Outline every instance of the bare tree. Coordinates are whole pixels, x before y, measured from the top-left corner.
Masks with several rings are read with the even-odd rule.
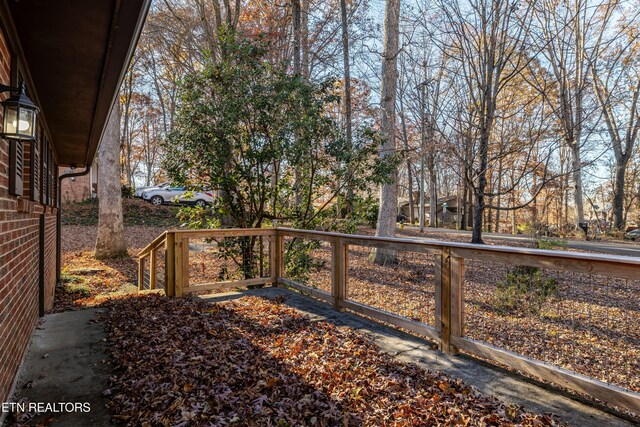
[[[537,24],[536,33],[532,40],[537,42],[537,48],[544,57],[549,69],[549,75],[553,77],[555,85],[555,91],[549,91],[547,85],[537,86],[541,93],[545,95],[545,100],[550,106],[559,123],[564,142],[571,152],[571,171],[574,188],[574,201],[577,223],[585,223],[584,209],[583,168],[584,129],[587,118],[590,114],[585,105],[585,99],[589,87],[586,43],[588,39],[601,35],[604,27],[596,25],[595,21],[599,13],[599,4],[590,4],[585,0],[540,0],[533,6],[531,16]]]
[[[344,110],[345,124],[346,144],[348,151],[353,147],[352,135],[352,114],[351,91],[351,78],[350,67],[349,44],[349,26],[346,0],[340,0],[341,13],[342,31],[343,62],[344,74]],[[346,210],[348,215],[352,214],[353,206],[353,190],[350,188],[346,198]]]
[[[120,106],[117,99],[112,110],[98,150],[98,182],[99,218],[95,254],[97,259],[118,257],[127,255],[127,250],[124,232],[120,178]]]
[[[640,130],[640,107],[639,103],[640,91],[640,61],[638,57],[640,46],[637,25],[632,18],[632,32],[625,22],[619,35],[606,43],[597,42],[590,58],[590,67],[594,90],[604,119],[613,150],[614,157],[613,208],[614,226],[620,230],[624,229],[625,223],[626,174]],[[614,4],[607,4],[602,18],[605,23],[602,27],[607,28],[606,22],[613,16]],[[604,31],[599,36],[604,38]]]
[[[471,128],[474,157],[474,207],[472,243],[483,243],[482,238],[484,210],[487,206],[488,180],[491,158],[489,157],[493,131],[496,119],[496,111],[499,98],[508,83],[517,76],[528,63],[528,59],[523,53],[527,51],[527,45],[529,30],[525,20],[517,19],[529,13],[532,3],[526,5],[514,0],[469,0],[464,4],[454,1],[441,1],[440,5],[450,27],[448,31],[453,42],[444,53],[453,59],[458,63],[460,76],[466,86],[471,102],[469,109],[471,116],[469,124]]]
[[[380,116],[381,127],[385,140],[380,151],[380,157],[385,158],[396,154],[395,126],[395,115],[398,74],[397,67],[397,58],[399,51],[399,34],[400,0],[386,0],[384,26],[384,44],[382,58],[382,76],[380,110]],[[380,204],[376,232],[376,236],[390,237],[395,235],[397,212],[397,173],[394,173],[389,182],[381,186],[380,193]],[[373,261],[378,264],[383,264],[396,262],[396,255],[395,251],[384,249],[374,248],[372,255]]]

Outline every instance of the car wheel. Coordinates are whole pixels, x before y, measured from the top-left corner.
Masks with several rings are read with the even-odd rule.
[[[203,208],[207,206],[207,202],[204,200],[200,199],[196,201],[195,204],[198,207]]]
[[[163,204],[164,203],[164,199],[160,196],[158,195],[151,197],[150,201],[152,204],[158,206]]]

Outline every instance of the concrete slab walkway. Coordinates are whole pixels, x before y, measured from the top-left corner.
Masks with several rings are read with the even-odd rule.
[[[111,374],[104,325],[95,320],[101,309],[90,309],[81,311],[59,313],[45,316],[43,323],[34,333],[28,355],[19,378],[13,402],[26,398],[30,402],[53,403],[89,403],[90,412],[77,411],[56,413],[48,412],[31,419],[30,424],[70,426],[112,426],[103,393],[108,387],[108,381]],[[357,329],[371,336],[382,349],[404,361],[416,363],[427,369],[444,371],[453,377],[460,378],[483,393],[523,407],[527,410],[540,413],[554,413],[567,423],[577,426],[630,426],[636,424],[579,401],[541,384],[536,384],[524,378],[462,356],[449,356],[433,349],[432,343],[374,323],[352,314],[336,312],[328,305],[281,288],[264,288],[249,291],[213,295],[202,297],[208,301],[214,302],[240,298],[245,295],[272,297],[280,295],[285,297],[285,303],[305,313],[314,321],[327,321]]]
[[[100,309],[89,309],[80,311],[58,313],[45,316],[42,323],[34,332],[26,360],[20,373],[13,402],[25,399],[29,402],[52,405],[51,410],[37,415],[29,421],[29,425],[90,426],[112,426],[109,414],[105,405],[106,401],[102,394],[108,387],[107,383],[111,374],[111,368],[106,349],[106,334],[102,323],[96,322]],[[85,404],[80,407],[76,404]]]

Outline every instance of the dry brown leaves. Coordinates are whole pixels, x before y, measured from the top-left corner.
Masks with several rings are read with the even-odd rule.
[[[62,259],[62,283],[57,286],[54,301],[54,306],[51,312],[57,312],[81,309],[99,304],[114,294],[119,294],[137,291],[137,263],[131,250],[129,257],[104,260],[97,260],[94,256],[94,252],[83,251],[64,253]]]
[[[95,250],[96,239],[97,235],[97,227],[89,225],[63,225],[61,230],[62,244],[62,253],[85,251],[91,251]],[[128,248],[135,252],[139,251],[161,234],[166,231],[166,227],[145,226],[125,226],[125,236]]]
[[[111,388],[104,393],[110,397],[109,405],[115,419],[131,425],[206,425],[293,426],[305,425],[326,426],[363,425],[369,426],[488,425],[558,425],[559,421],[548,415],[535,415],[480,395],[460,381],[407,364],[400,363],[384,353],[360,333],[324,322],[315,322],[279,302],[252,297],[215,305],[187,299],[170,299],[155,295],[116,300],[106,318],[110,343],[116,367]]]

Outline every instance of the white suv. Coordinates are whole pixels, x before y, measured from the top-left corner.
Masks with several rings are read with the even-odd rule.
[[[144,193],[147,191],[163,188],[170,186],[170,183],[166,182],[165,182],[152,186],[137,187],[134,193],[134,197],[143,198]]]
[[[214,193],[210,191],[196,192],[191,192],[187,191],[186,187],[167,187],[152,189],[145,191],[142,195],[144,200],[149,202],[157,206],[170,203],[192,205],[203,207],[210,205],[214,202]]]

